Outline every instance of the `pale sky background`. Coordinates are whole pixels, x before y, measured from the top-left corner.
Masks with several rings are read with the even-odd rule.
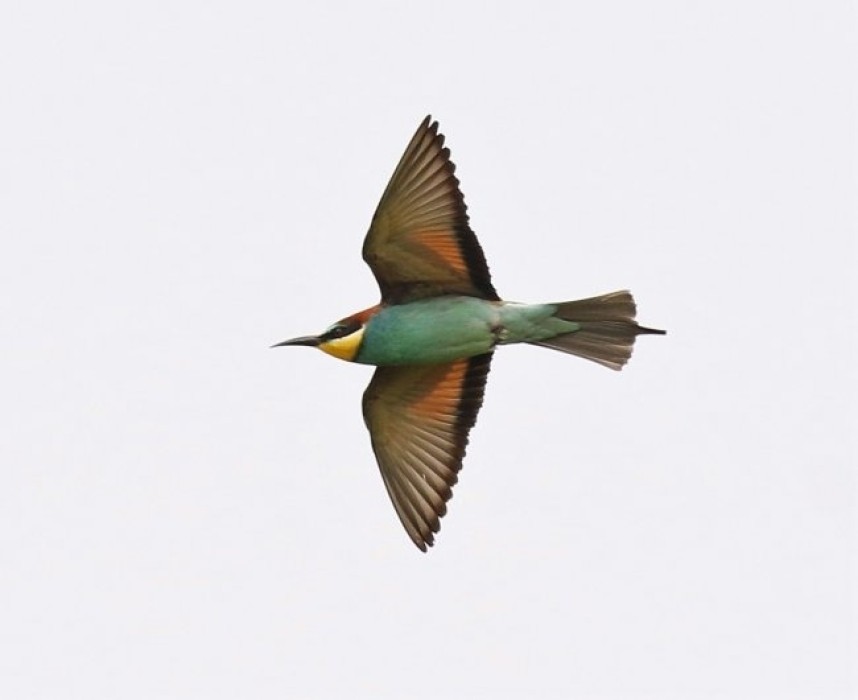
[[[0,315],[3,331],[0,370],[0,697],[12,699],[358,698],[835,699],[855,692],[856,396],[856,23],[852,2],[608,2],[136,3],[6,3],[0,20]],[[360,258],[361,241],[383,188],[416,125],[428,112],[440,119],[499,292],[519,302],[571,299],[628,287],[636,294],[641,322],[670,330],[666,338],[643,338],[622,374],[542,348],[513,347],[498,352],[459,484],[435,548],[423,556],[409,542],[386,496],[359,410],[371,371],[304,349],[268,349],[273,341],[312,332],[377,300],[375,282]]]

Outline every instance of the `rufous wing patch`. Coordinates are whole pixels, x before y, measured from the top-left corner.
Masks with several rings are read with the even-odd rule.
[[[435,255],[453,270],[458,275],[465,277],[469,271],[458,240],[454,231],[446,230],[431,230],[417,231],[413,236],[415,243],[423,246],[431,253]]]

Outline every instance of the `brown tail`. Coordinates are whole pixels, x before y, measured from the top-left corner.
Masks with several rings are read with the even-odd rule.
[[[545,340],[536,341],[531,344],[548,347],[591,360],[615,370],[620,370],[630,358],[636,336],[642,334],[665,334],[665,331],[639,326],[635,321],[636,305],[630,292],[624,290],[604,295],[576,301],[556,303],[557,308],[556,317],[581,324],[580,330]]]

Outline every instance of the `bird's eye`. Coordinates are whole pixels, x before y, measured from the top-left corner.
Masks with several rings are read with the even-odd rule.
[[[324,335],[327,339],[335,339],[343,337],[349,333],[349,327],[342,324],[338,324],[330,328]]]

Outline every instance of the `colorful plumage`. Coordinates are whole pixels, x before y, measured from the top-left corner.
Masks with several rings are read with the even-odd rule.
[[[409,143],[379,203],[363,246],[363,257],[372,270],[381,290],[381,303],[336,322],[320,335],[295,338],[276,345],[312,345],[339,359],[378,366],[362,400],[364,418],[387,491],[401,521],[413,542],[423,551],[432,545],[462,463],[469,434],[481,406],[492,354],[497,345],[517,343],[540,345],[583,357],[618,371],[629,360],[636,335],[665,333],[635,323],[636,308],[630,292],[622,291],[577,301],[527,305],[502,301],[493,287],[483,251],[470,228],[463,197],[438,125],[427,116]]]

